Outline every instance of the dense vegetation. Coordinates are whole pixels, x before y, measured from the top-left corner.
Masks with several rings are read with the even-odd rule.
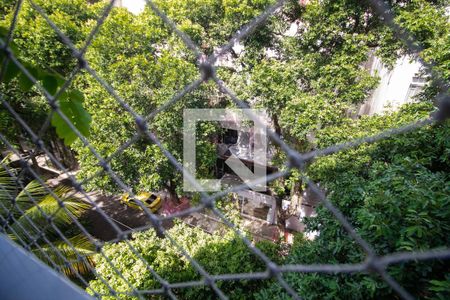
[[[128,243],[123,242],[105,246],[105,254],[122,274],[123,278],[118,275],[103,256],[97,256],[97,268],[99,275],[107,279],[112,288],[118,292],[131,292],[130,284],[138,290],[161,289],[161,285],[149,269],[151,268],[161,276],[172,283],[177,282],[185,282],[202,280],[200,274],[192,265],[185,256],[180,256],[179,248],[166,238],[162,239],[157,237],[154,230],[133,234],[132,240]],[[265,270],[264,263],[251,253],[240,237],[235,235],[230,229],[220,234],[211,235],[196,227],[192,228],[181,222],[167,232],[176,242],[180,246],[210,274],[214,275],[232,273],[256,272]],[[267,282],[249,281],[223,281],[217,282],[217,287],[232,298],[243,299],[267,285]],[[214,292],[207,286],[200,286],[196,288],[175,289],[174,293],[185,299],[215,299]],[[276,262],[280,262],[277,253],[277,246],[269,242],[260,242],[255,245],[263,251]],[[91,281],[89,292],[94,293],[109,294],[108,287],[100,280]],[[148,265],[142,262],[130,248],[129,244],[138,251],[148,263]]]
[[[238,53],[231,49],[232,67],[218,67],[218,75],[239,93],[240,97],[255,106],[267,109],[277,132],[296,150],[305,151],[372,134],[426,117],[435,109],[436,85],[432,80],[415,104],[407,105],[399,111],[381,116],[354,118],[358,108],[378,82],[363,66],[373,51],[389,66],[409,50],[373,12],[367,1],[349,0],[324,0],[300,6],[296,0],[290,2],[243,43],[245,51]],[[317,181],[326,189],[331,201],[344,213],[361,236],[371,244],[378,255],[401,251],[424,250],[450,244],[450,129],[447,121],[420,130],[316,160],[307,169],[308,176]],[[137,113],[146,116],[167,101],[180,89],[200,76],[194,55],[149,8],[136,17],[124,9],[114,8],[85,54],[90,66],[98,72]],[[274,1],[159,0],[154,2],[208,54],[228,40],[233,33]],[[137,131],[134,119],[95,79],[84,71],[75,78],[70,88],[90,116],[89,142],[104,158],[112,154]],[[299,235],[285,258],[274,244],[261,246],[270,257],[281,263],[356,263],[364,260],[364,253],[326,209],[321,207],[316,217],[306,220],[307,230],[320,232],[316,240],[308,241]],[[27,66],[41,70],[43,76],[69,77],[78,63],[41,16],[25,2],[21,12],[14,39],[15,53]],[[450,80],[450,26],[443,10],[449,1],[390,1],[398,23],[414,35],[424,48],[423,60],[435,64],[444,81]],[[223,236],[206,234],[199,229],[177,224],[169,233],[209,272],[215,274],[263,270],[263,265],[230,231]],[[113,171],[136,191],[168,189],[173,195],[182,195],[181,176],[167,160],[158,146],[140,137],[134,144],[116,156],[111,162]],[[362,299],[395,298],[393,291],[375,274],[328,275],[289,273],[285,277],[304,299]],[[207,82],[172,106],[152,119],[148,126],[178,160],[182,155],[182,108],[232,107],[231,102],[211,83]],[[130,242],[157,273],[170,282],[197,280],[201,277],[167,239],[160,239],[151,231],[135,234]],[[442,260],[422,263],[412,262],[390,266],[388,272],[417,298],[446,299],[450,292],[448,266]],[[102,0],[92,5],[83,0],[38,0],[39,4],[76,46],[81,48],[105,5]],[[37,132],[50,109],[35,87],[21,88],[21,78],[18,72],[16,77],[0,85],[1,93]],[[144,264],[137,259],[125,242],[105,245],[105,254],[137,289],[159,288],[158,284]],[[217,283],[232,299],[289,299],[275,281],[231,281]],[[198,176],[209,176],[215,163],[214,126],[200,126],[198,135],[205,137],[196,150],[202,154]],[[78,140],[70,144],[80,166],[79,179],[88,178],[101,169],[89,149]],[[96,259],[96,270],[119,293],[132,290],[113,270],[105,258],[99,255]],[[16,144],[25,135],[4,109],[0,108],[0,130]],[[295,171],[289,179],[273,182],[272,189],[282,197],[292,188],[292,193],[300,193],[303,183]],[[87,182],[87,188],[112,193],[120,191],[109,176],[102,174]],[[213,297],[208,287],[179,289],[174,292],[182,299]],[[2,1],[0,27],[7,27],[12,17],[13,1]],[[108,293],[107,288],[101,280],[92,280],[89,292]],[[296,19],[302,21],[298,33],[292,37],[283,34]],[[44,141],[56,143],[59,139],[54,129],[49,128]],[[281,168],[286,160],[282,151],[277,154],[277,162]],[[268,48],[274,55],[267,56]]]
[[[316,161],[310,168],[310,177],[321,182],[329,192],[329,198],[351,222],[361,236],[373,246],[377,256],[400,251],[426,250],[431,248],[449,245],[450,223],[450,177],[450,127],[448,123],[428,127],[409,134],[402,135],[373,145],[366,145]],[[324,263],[356,263],[364,260],[365,254],[359,245],[349,237],[344,229],[324,206],[317,210],[317,217],[306,220],[308,230],[319,230],[320,234],[313,242],[299,238],[293,246],[285,262],[293,264]],[[361,299],[392,298],[396,296],[377,275],[344,275],[290,274],[286,277],[304,299],[343,299],[354,298]],[[422,263],[412,262],[390,266],[388,270],[408,291],[421,298],[445,299],[450,291],[448,283],[448,264],[438,261],[427,261]],[[361,137],[426,116],[429,109],[428,105],[408,107],[392,115],[376,117],[365,117],[357,121],[351,121],[342,126],[328,129],[318,136],[319,146],[325,146],[347,140],[351,137]],[[289,298],[278,286],[259,292],[257,299]]]

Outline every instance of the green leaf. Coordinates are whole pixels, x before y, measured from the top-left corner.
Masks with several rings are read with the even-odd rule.
[[[9,31],[8,28],[1,26],[0,27],[0,37],[5,37],[7,36]]]
[[[56,113],[54,113],[51,120],[51,124],[55,127],[57,135],[62,139],[63,139],[65,144],[68,145],[72,144],[76,139],[77,137],[76,135],[66,122]]]
[[[69,92],[69,98],[70,98],[75,101],[82,102],[84,101],[84,97],[83,93],[82,93],[78,90],[73,90]]]
[[[62,86],[65,83],[66,79],[64,77],[57,73],[51,75],[55,76],[55,78],[57,81],[58,86]]]
[[[12,79],[16,77],[20,71],[19,67],[13,62],[11,60],[9,61],[8,61],[4,75],[3,80],[5,83],[9,83]]]
[[[91,122],[91,117],[89,113],[85,110],[82,104],[84,97],[82,93],[77,90],[73,90],[63,94],[59,103],[60,109],[64,114],[72,123],[79,132],[85,136],[88,136]],[[76,140],[77,136],[76,134],[70,127],[62,118],[58,113],[54,113],[52,118],[51,123],[56,129],[58,136],[63,139],[66,145],[70,145]]]
[[[52,95],[55,95],[58,87],[58,82],[55,76],[51,75],[46,75],[42,80],[43,87],[47,90],[48,93]]]
[[[89,134],[89,129],[91,121],[91,117],[87,111],[84,108],[81,102],[75,101],[70,101],[68,104],[73,114],[73,122],[76,127],[84,136],[88,136]]]
[[[33,253],[42,260],[48,264],[55,263],[62,267],[64,272],[68,276],[75,276],[76,273],[81,274],[88,274],[90,270],[90,265],[95,265],[92,259],[92,255],[95,248],[89,239],[89,238],[81,234],[79,234],[69,238],[71,246],[70,246],[64,241],[60,241],[54,242],[52,246],[48,245],[44,245],[37,249],[33,249]],[[85,259],[81,260],[78,258],[81,254]],[[66,261],[69,261],[71,266],[69,268]],[[61,254],[62,254],[65,259],[61,258]]]
[[[32,81],[25,73],[21,72],[20,76],[19,77],[19,85],[23,92],[24,91],[25,92],[30,90],[34,84]],[[38,73],[37,69],[29,66],[26,67],[28,71],[35,79],[38,77]]]

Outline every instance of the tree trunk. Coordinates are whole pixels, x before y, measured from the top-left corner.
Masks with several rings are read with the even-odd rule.
[[[279,124],[277,115],[275,115],[277,114],[273,115],[273,120],[275,131],[275,133],[279,136],[281,136],[281,128]]]
[[[52,153],[59,162],[65,167],[71,170],[76,169],[78,166],[75,156],[74,152],[66,146],[64,145],[63,141],[58,138],[55,138],[50,140],[51,150]]]
[[[292,187],[291,192],[291,199],[289,207],[289,214],[292,215],[297,215],[298,212],[301,205],[302,199],[300,191],[300,186],[301,186],[300,182],[296,182]]]
[[[175,202],[175,203],[179,204],[179,200],[178,196],[176,192],[176,188],[174,183],[171,179],[166,186],[166,188],[168,192],[170,200]]]

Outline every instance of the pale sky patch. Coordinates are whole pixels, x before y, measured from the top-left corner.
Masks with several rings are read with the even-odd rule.
[[[142,12],[143,11],[146,4],[146,1],[144,0],[122,0],[122,6],[128,9],[130,12],[134,14],[138,14]]]

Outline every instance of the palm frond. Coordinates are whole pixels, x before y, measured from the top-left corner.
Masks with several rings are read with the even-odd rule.
[[[32,180],[34,181],[29,182],[19,193],[16,197],[16,202],[20,207],[22,210],[26,210],[35,205],[34,203],[38,202],[42,199],[41,198],[48,194],[48,190],[36,180]]]
[[[17,195],[18,189],[15,174],[15,169],[10,169],[5,162],[4,158],[0,163],[1,164],[0,169],[0,203],[1,201],[0,210],[0,214],[4,216],[13,208],[13,201]],[[10,173],[7,172],[10,171]]]
[[[76,272],[79,274],[86,274],[90,272],[90,266],[94,265],[92,257],[95,253],[95,247],[86,236],[79,234],[68,239],[71,244],[72,244],[73,248],[69,246],[66,242],[62,241],[55,242],[52,246],[48,244],[43,245],[38,248],[33,249],[33,253],[39,258],[51,266],[53,261],[53,263],[61,267],[64,273],[68,276],[74,277]]]
[[[7,233],[14,240],[20,239],[26,243],[31,243],[33,239],[40,243],[44,242],[39,233],[44,233],[48,238],[52,239],[56,236],[54,227],[48,224],[48,217],[52,218],[53,224],[64,232],[68,228],[65,228],[92,206],[71,194],[72,188],[65,186],[58,186],[49,193],[48,189],[36,180],[31,181],[21,190],[16,178],[17,170],[9,167],[7,157],[0,162],[0,214],[5,217],[12,211],[14,217],[9,224],[10,229]],[[82,274],[90,272],[89,266],[93,264],[92,256],[94,252],[94,246],[85,235],[80,234],[70,238],[68,242],[74,246],[72,247],[62,240],[54,241],[53,245],[44,244],[32,250],[40,259],[49,264],[56,263],[69,276],[74,276],[75,272]],[[61,207],[60,202],[65,206]]]
[[[54,228],[48,225],[47,216],[52,217],[52,221],[55,226],[62,229],[64,227],[72,223],[74,219],[78,218],[87,210],[92,206],[74,196],[66,197],[66,195],[71,191],[71,187],[61,186],[53,189],[53,194],[64,204],[64,208],[61,207],[57,199],[52,195],[48,194],[41,198],[38,204],[33,206],[25,211],[11,226],[17,232],[23,232],[24,229],[28,231],[32,234],[36,234],[35,226],[42,230],[46,229],[44,233],[54,232]]]
[[[69,195],[73,193],[72,188],[67,186],[62,185],[57,187],[54,191],[55,195],[56,195],[62,200],[64,204],[65,210],[60,210],[56,215],[62,219],[62,222],[66,222],[68,224],[72,223],[73,220],[69,216],[68,212],[74,216],[72,217],[78,218],[86,211],[91,208],[91,205],[79,198],[74,195]],[[45,197],[51,197],[54,199],[50,194]],[[58,220],[55,221],[58,222]]]

